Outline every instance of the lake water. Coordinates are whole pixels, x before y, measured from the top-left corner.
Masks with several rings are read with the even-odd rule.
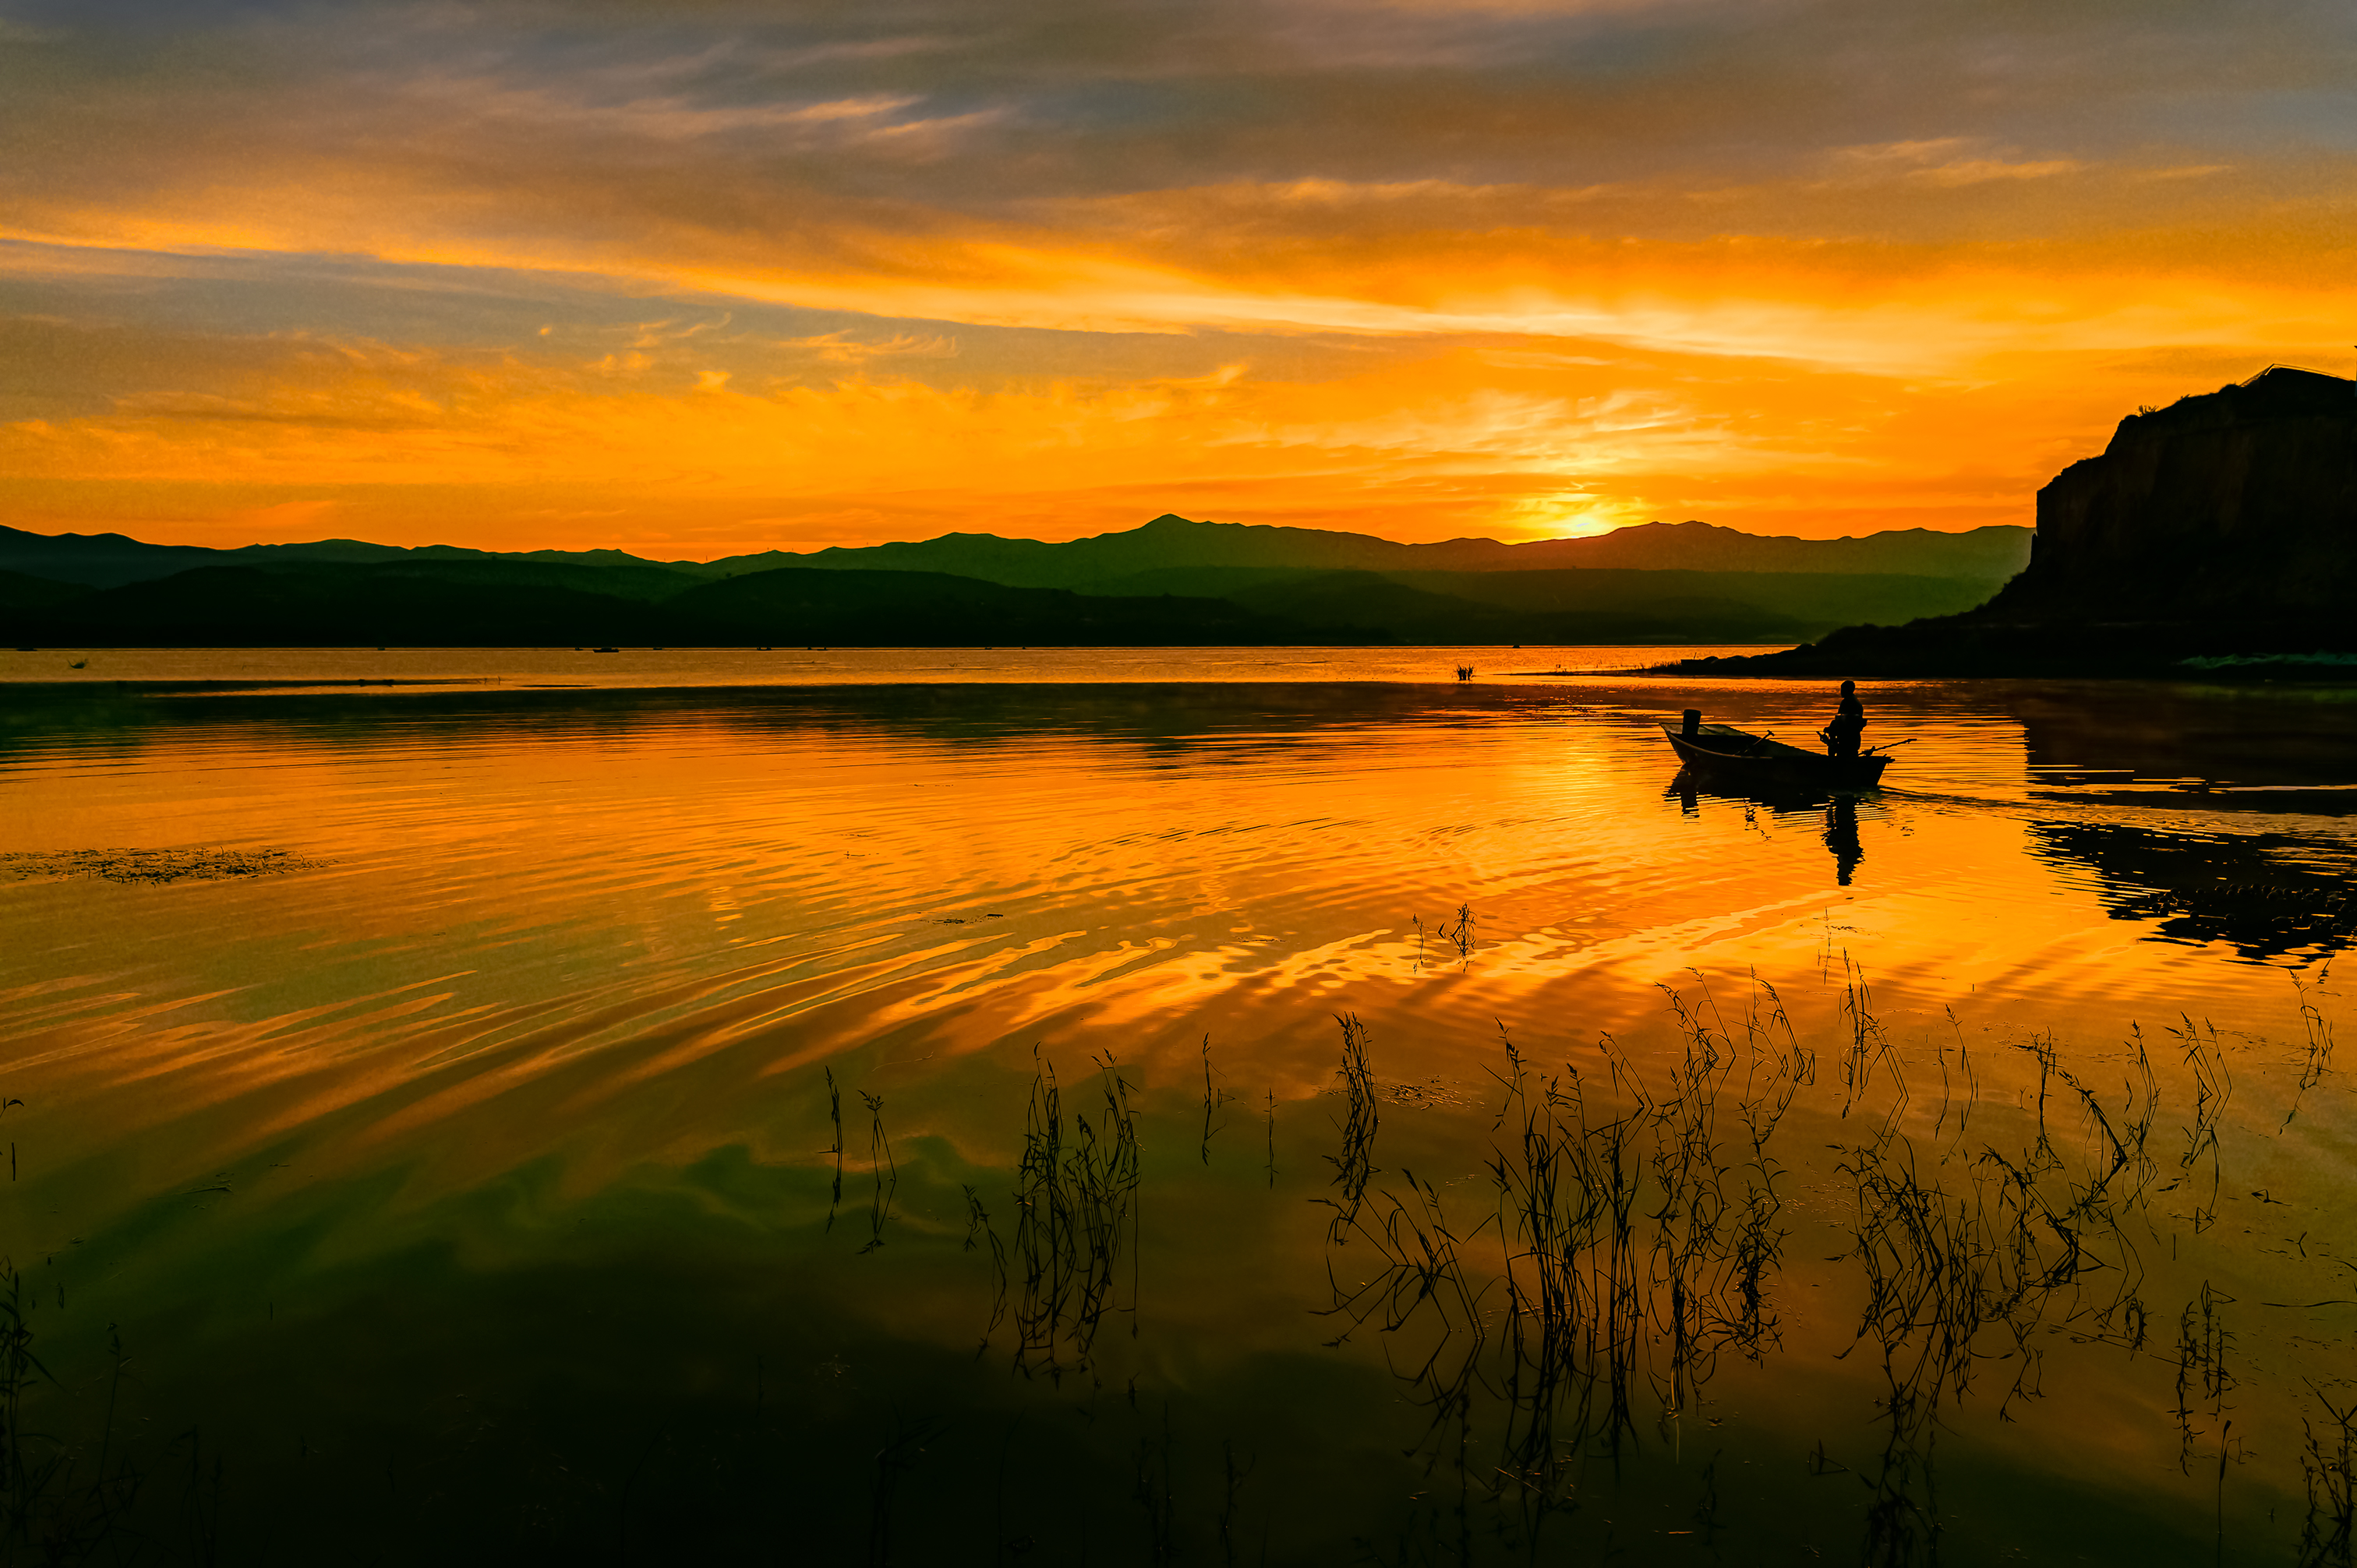
[[[1419,683],[1453,682],[1459,665],[1491,677],[1642,668],[1673,658],[1765,651],[1750,644],[1695,647],[1583,645],[1543,648],[1349,647],[1068,649],[0,649],[0,683],[102,685],[128,681],[283,685],[393,683],[417,687],[545,689],[698,688],[780,685],[1365,682]]]
[[[2333,1050],[2357,838],[2357,711],[2346,692],[2145,685],[1909,682],[1869,690],[1870,741],[1906,739],[1882,790],[1852,800],[1756,801],[1682,787],[1658,725],[1682,710],[1799,739],[1831,712],[1822,685],[1683,682],[1612,671],[1675,650],[882,652],[637,650],[134,650],[11,655],[0,740],[0,1093],[20,1341],[0,1369],[31,1468],[10,1484],[11,1527],[64,1560],[1060,1563],[2346,1561],[2357,1384],[2357,1121]],[[182,682],[329,683],[175,693]]]

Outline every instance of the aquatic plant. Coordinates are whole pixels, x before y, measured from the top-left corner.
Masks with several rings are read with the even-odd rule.
[[[1254,1466],[1254,1461],[1249,1458],[1240,1466],[1237,1462],[1233,1439],[1223,1439],[1221,1445],[1223,1482],[1221,1505],[1217,1518],[1216,1535],[1223,1568],[1233,1568],[1238,1559],[1237,1520],[1239,1502],[1243,1486]]]
[[[987,1350],[990,1339],[1004,1320],[1007,1303],[1008,1271],[1005,1246],[993,1228],[975,1185],[965,1184],[962,1187],[967,1203],[968,1227],[963,1250],[974,1251],[979,1240],[987,1241],[992,1268],[993,1292],[991,1314],[977,1348],[977,1357]]]
[[[834,1138],[825,1152],[834,1158],[834,1170],[830,1196],[830,1206],[824,1229],[831,1230],[841,1200],[844,1144],[840,1089],[830,1068],[823,1069],[829,1104],[829,1114]]]
[[[1379,1121],[1372,1071],[1367,1058],[1368,1031],[1355,1014],[1336,1015],[1342,1033],[1341,1059],[1338,1073],[1343,1081],[1346,1112],[1339,1127],[1342,1139],[1340,1153],[1325,1157],[1336,1167],[1332,1185],[1341,1189],[1341,1199],[1317,1198],[1337,1211],[1329,1226],[1329,1240],[1339,1244],[1355,1224],[1367,1185],[1378,1169],[1372,1164],[1372,1152]]]
[[[1894,1116],[1903,1112],[1909,1097],[1905,1079],[1886,1032],[1870,1011],[1870,994],[1863,968],[1844,950],[1841,955],[1844,973],[1843,1014],[1847,1023],[1847,1038],[1842,1060],[1842,1078],[1846,1094],[1842,1114],[1846,1118],[1868,1090],[1871,1077],[1877,1067],[1887,1069],[1896,1094],[1891,1112]]]
[[[884,1244],[884,1228],[897,1193],[899,1176],[898,1166],[881,1118],[882,1098],[863,1090],[860,1096],[871,1113],[870,1167],[873,1185],[871,1202],[871,1238],[861,1250],[862,1254],[874,1251]]]
[[[2188,1015],[2180,1015],[2180,1024],[2169,1030],[2180,1043],[2182,1058],[2195,1083],[2194,1122],[2185,1132],[2187,1146],[2179,1161],[2180,1179],[2199,1182],[2201,1167],[2207,1165],[2206,1194],[2196,1200],[2190,1218],[2194,1234],[2198,1236],[2216,1221],[2218,1195],[2222,1178],[2220,1130],[2233,1087],[2215,1027],[2205,1023],[2198,1027]]]
[[[2357,1479],[2352,1479],[2352,1445],[2357,1444],[2357,1402],[2343,1407],[2329,1401],[2312,1379],[2306,1384],[2324,1414],[2322,1428],[2312,1417],[2303,1416],[2303,1479],[2307,1506],[2298,1547],[2300,1568],[2347,1568],[2352,1562],[2352,1532],[2357,1530]]]
[[[1488,1165],[1497,1207],[1469,1230],[1448,1217],[1437,1186],[1403,1170],[1405,1194],[1384,1187],[1357,1201],[1322,1199],[1337,1209],[1329,1240],[1370,1247],[1375,1260],[1351,1268],[1365,1278],[1347,1284],[1329,1261],[1329,1315],[1345,1320],[1332,1345],[1368,1326],[1386,1337],[1386,1357],[1427,1414],[1419,1450],[1435,1465],[1447,1454],[1459,1459],[1457,1533],[1475,1496],[1512,1500],[1533,1543],[1550,1516],[1573,1506],[1578,1464],[1588,1451],[1617,1455],[1639,1441],[1639,1395],[1648,1394],[1668,1435],[1698,1399],[1718,1353],[1728,1347],[1757,1359],[1776,1328],[1770,1292],[1784,1240],[1770,1139],[1811,1067],[1771,990],[1757,990],[1739,1049],[1712,1004],[1668,993],[1685,1046],[1665,1088],[1652,1091],[1609,1036],[1600,1041],[1614,1108],[1596,1113],[1576,1066],[1554,1077],[1535,1073],[1501,1024],[1501,1102]],[[1461,1467],[1478,1405],[1493,1400],[1501,1409],[1501,1462],[1479,1483]],[[1720,1103],[1739,1058],[1745,1070],[1736,1106],[1747,1158],[1728,1157],[1718,1132]],[[1372,1124],[1359,1136],[1347,1118],[1338,1171],[1372,1175]],[[1345,1087],[1365,1075],[1362,1032],[1345,1026]],[[1484,1300],[1494,1288],[1503,1292],[1503,1336],[1493,1343]],[[1487,1230],[1498,1240],[1494,1265],[1479,1262],[1466,1248]]]
[[[1841,1377],[1868,1424],[1818,1434],[1804,1472],[1830,1478],[1804,1509],[1853,1531],[1861,1562],[1916,1565],[1957,1556],[1953,1438],[1962,1413],[2024,1419],[2063,1369],[2114,1357],[2173,1433],[2185,1481],[2223,1530],[2244,1434],[2279,1420],[2274,1461],[2288,1488],[2290,1412],[2237,1409],[2273,1395],[2262,1307],[2340,1305],[2300,1297],[2244,1306],[2209,1254],[2172,1262],[2177,1240],[2215,1225],[2230,1082],[2219,1032],[2182,1017],[2171,1052],[2132,1025],[2116,1049],[2067,1045],[2050,1033],[1971,1043],[1953,1012],[1919,1030],[1884,1023],[1857,965],[1844,961],[1824,1003],[1830,1027],[1805,1039],[1773,986],[1683,978],[1660,989],[1666,1047],[1638,1053],[1607,1034],[1544,1063],[1501,1021],[1478,1113],[1373,1073],[1372,1033],[1356,1013],[1340,1013],[1324,1173],[1295,1175],[1326,1233],[1321,1264],[1300,1277],[1317,1338],[1396,1380],[1395,1455],[1421,1474],[1411,1501],[1363,1524],[1371,1561],[1539,1562],[1618,1551],[1600,1498],[1636,1496],[1733,1555],[1753,1550],[1737,1437],[1714,1434],[1721,1416],[1758,1392],[1807,1300],[1817,1327],[1849,1331]],[[1094,1466],[1081,1548],[1106,1560],[1244,1562],[1267,1487],[1295,1484],[1290,1457],[1219,1438],[1183,1381],[1154,1386],[1165,1346],[1129,1351],[1101,1337],[1108,1314],[1139,1320],[1146,1144],[1176,1171],[1191,1135],[1204,1165],[1231,1099],[1207,1036],[1149,1101],[1108,1056],[1071,1087],[1035,1047],[1007,1219],[989,1177],[928,1187],[940,1144],[889,1136],[881,1094],[869,1092],[870,1252],[892,1240],[891,1289],[965,1253],[953,1308],[985,1317],[974,1355],[997,1348],[1028,1380]],[[113,1434],[112,1385],[85,1375],[70,1398],[109,1402],[106,1422],[49,1420],[70,1402],[32,1360],[33,1283],[0,1273],[1,1559],[67,1563],[154,1557],[167,1508],[175,1553],[221,1551],[222,1453],[188,1436],[144,1473]],[[965,1405],[890,1391],[873,1360],[857,1369],[871,1391],[841,1426],[842,1560],[916,1558],[920,1509],[967,1506],[973,1487],[924,1457]],[[2287,1513],[2275,1543],[2311,1564],[2351,1560],[2352,1417],[2339,1382],[2319,1373],[2299,1405],[2307,1520]],[[685,1437],[652,1422],[627,1480],[577,1485],[610,1541],[650,1550],[648,1466],[724,1460],[720,1429]],[[1222,1226],[1255,1213],[1308,1227],[1302,1210],[1264,1201],[1243,1183],[1183,1182]],[[1002,1488],[996,1552],[1011,1562],[1050,1531]],[[844,1145],[840,1087],[827,1071],[831,1210],[840,1202]],[[1274,1084],[1265,1095],[1265,1186],[1277,1187]],[[899,1195],[898,1151],[912,1153],[909,1193]],[[2163,1129],[2188,1113],[2181,1150]],[[1397,1169],[1372,1159],[1379,1131]]]
[[[2316,996],[2323,993],[2330,977],[2332,958],[2327,957],[2313,985],[2304,984],[2296,972],[2289,977],[2295,989],[2304,1036],[2304,1054],[2301,1069],[2291,1101],[2278,1131],[2288,1127],[2307,1093],[2317,1086],[2330,1069],[2333,1047],[2333,1028],[2316,1004]]]
[[[1273,1088],[1267,1092],[1266,1110],[1266,1175],[1269,1190],[1274,1190],[1277,1173],[1275,1155],[1275,1100]]]
[[[1135,1270],[1140,1162],[1130,1087],[1109,1054],[1097,1061],[1102,1103],[1094,1120],[1084,1112],[1067,1114],[1051,1064],[1035,1051],[1035,1071],[1017,1172],[1017,1217],[1014,1250],[1024,1282],[1016,1310],[1018,1341],[1014,1362],[1024,1372],[1045,1371],[1053,1379],[1087,1365],[1103,1315],[1114,1307],[1117,1267],[1126,1253]]]
[[[867,1560],[869,1568],[888,1568],[892,1559],[891,1543],[896,1501],[901,1480],[912,1470],[930,1444],[946,1430],[942,1422],[931,1418],[909,1419],[896,1412],[885,1442],[875,1454]]]
[[[1469,960],[1476,943],[1475,929],[1476,917],[1468,905],[1461,902],[1454,921],[1438,925],[1438,936],[1457,949],[1460,960]]]
[[[21,1539],[29,1528],[35,1499],[42,1493],[49,1473],[29,1455],[24,1422],[24,1398],[35,1380],[51,1380],[48,1370],[31,1352],[34,1336],[27,1320],[22,1272],[10,1262],[0,1266],[0,1505],[9,1534]]]
[[[1210,1165],[1210,1144],[1214,1133],[1219,1130],[1215,1121],[1218,1109],[1228,1098],[1224,1090],[1215,1089],[1210,1046],[1210,1036],[1206,1034],[1201,1042],[1201,1063],[1203,1074],[1202,1127],[1200,1152],[1201,1163]]]
[[[1416,955],[1414,967],[1420,972],[1425,962],[1428,943],[1438,943],[1454,949],[1461,963],[1468,962],[1476,944],[1475,929],[1477,918],[1467,904],[1461,903],[1453,921],[1445,916],[1437,918],[1429,930],[1419,914],[1411,916],[1411,924],[1416,934]]]
[[[1663,988],[1681,1047],[1648,1075],[1607,1035],[1594,1050],[1605,1071],[1537,1071],[1502,1024],[1489,1172],[1496,1210],[1469,1227],[1435,1184],[1404,1171],[1396,1186],[1374,1183],[1371,1131],[1344,1117],[1337,1172],[1368,1173],[1359,1203],[1330,1196],[1329,1243],[1372,1251],[1342,1273],[1339,1252],[1328,1260],[1329,1316],[1343,1321],[1333,1345],[1370,1330],[1425,1418],[1416,1451],[1431,1465],[1460,1458],[1480,1423],[1495,1419],[1494,1464],[1458,1477],[1460,1495],[1429,1498],[1415,1550],[1443,1552],[1469,1506],[1501,1504],[1513,1522],[1489,1525],[1532,1551],[1551,1520],[1576,1510],[1587,1458],[1620,1459],[1652,1427],[1673,1453],[1725,1354],[1758,1362],[1778,1345],[1778,1291],[1787,1237],[1776,1136],[1815,1069],[1775,990],[1759,980],[1732,1025],[1698,976],[1695,988]],[[2118,1090],[2104,1093],[2042,1034],[2014,1043],[2030,1070],[2011,1138],[1983,1135],[1977,1153],[1964,1150],[1981,1078],[1952,1014],[1953,1042],[1937,1044],[1942,1102],[1922,1106],[1854,964],[1843,972],[1840,1098],[1825,1112],[1859,1128],[1833,1165],[1850,1191],[1846,1262],[1858,1272],[1856,1348],[1868,1352],[1882,1387],[1878,1449],[1856,1472],[1867,1491],[1861,1554],[1870,1563],[1930,1563],[1942,1554],[1937,1434],[1991,1369],[2001,1370],[1993,1409],[2004,1420],[2040,1397],[2052,1335],[2136,1354],[2147,1343],[2146,1273],[2139,1245],[2158,1173],[2150,1141],[2162,1115],[2158,1077],[2140,1029],[2129,1029]],[[2228,1419],[2224,1298],[2208,1292],[2179,1327],[2184,1429],[2215,1449],[2220,1519],[2227,1468],[2244,1456]],[[2228,1083],[2213,1030],[2182,1030],[2197,1120],[2175,1187],[2201,1166],[2214,1211],[2218,1126]],[[1367,1074],[1355,1019],[1346,1020],[1344,1091]],[[1845,1471],[1820,1443],[1812,1467],[1821,1475]]]

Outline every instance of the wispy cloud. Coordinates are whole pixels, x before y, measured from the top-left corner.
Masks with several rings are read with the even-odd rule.
[[[171,486],[175,518],[253,517],[283,486],[333,489],[340,526],[452,513],[386,498],[457,486],[484,528],[558,528],[553,518],[694,516],[719,550],[729,530],[909,528],[954,514],[961,484],[1006,528],[1108,526],[1201,496],[1238,517],[1379,516],[1407,536],[1670,514],[1843,532],[1884,521],[2026,519],[2034,485],[2127,408],[2220,380],[2243,359],[2340,361],[2342,211],[2357,187],[2342,100],[2357,62],[2357,11],[2321,0],[2269,0],[2263,27],[2233,7],[2064,0],[2036,7],[1850,0],[883,0],[865,7],[249,5],[29,0],[0,38],[0,467],[27,518],[99,513],[127,528]],[[203,486],[243,486],[236,509],[206,512]]]
[[[2000,180],[2039,179],[2080,172],[2090,166],[2077,159],[2007,157],[1986,151],[1969,138],[1947,137],[1842,148],[1837,155],[1838,164],[1854,177],[1895,178],[1921,185],[1947,188]]]
[[[879,339],[859,339],[846,329],[802,338],[779,340],[777,349],[805,351],[814,359],[831,365],[866,366],[879,361],[914,359],[951,360],[959,355],[955,338],[944,335],[920,335],[902,331]]]

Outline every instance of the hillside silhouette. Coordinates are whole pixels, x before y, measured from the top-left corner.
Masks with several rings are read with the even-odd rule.
[[[105,646],[482,646],[809,644],[906,646],[1286,643],[1312,639],[1304,629],[1218,599],[1098,599],[1060,590],[1016,589],[940,574],[780,570],[705,583],[682,576],[660,596],[635,572],[630,594],[596,591],[596,569],[501,561],[441,561],[361,565],[296,562],[269,566],[210,566],[108,589],[86,590],[48,610],[13,608],[6,613],[19,642]]]
[[[1759,536],[1697,521],[1643,524],[1593,537],[1508,543],[1480,538],[1411,545],[1349,532],[1195,521],[1167,513],[1135,529],[1058,543],[957,532],[922,542],[828,549],[800,556],[775,552],[714,562],[713,566],[738,572],[794,564],[825,569],[884,569],[946,572],[1015,585],[1116,592],[1142,575],[1197,570],[1488,574],[1579,568],[1898,575],[2001,582],[2018,572],[2029,558],[2029,530],[1993,526],[1953,535],[1912,529],[1831,541]]]
[[[676,627],[696,628],[699,641],[727,643],[802,642],[834,645],[948,646],[1001,645],[1135,646],[1205,644],[1280,644],[1318,639],[1300,625],[1216,599],[1094,597],[1059,589],[1014,588],[946,574],[784,568],[703,584],[684,592],[662,607]],[[1362,628],[1359,640],[1382,640]]]
[[[1345,532],[1200,522],[1168,515],[1134,530],[1059,543],[959,533],[920,543],[743,556],[708,563],[654,562],[615,551],[492,553],[451,546],[405,548],[344,540],[225,550],[153,545],[118,534],[48,536],[0,528],[0,619],[18,645],[321,645],[809,644],[891,646],[1333,643],[1641,643],[1801,641],[1857,619],[1893,623],[1953,612],[1986,601],[2028,553],[2026,530],[1986,529],[1957,536],[1911,531],[1832,541],[1755,537],[1702,523],[1656,524],[1595,538],[1509,545],[1483,539],[1411,546]]]
[[[1696,672],[1877,676],[2116,674],[2293,669],[2304,661],[2326,668],[2357,651],[2357,381],[2298,369],[2276,366],[2246,381],[2123,418],[2103,454],[2073,463],[2038,492],[2038,533],[2029,564],[1983,606],[1898,627],[1851,626],[1785,652],[1738,660],[1694,661]]]

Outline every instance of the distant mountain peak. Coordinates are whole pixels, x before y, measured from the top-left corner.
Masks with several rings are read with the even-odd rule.
[[[1057,543],[972,531],[868,547],[830,546],[805,553],[770,551],[705,563],[658,563],[612,550],[491,552],[447,543],[406,548],[344,538],[224,550],[145,543],[119,534],[44,535],[0,528],[0,569],[102,587],[155,579],[202,565],[244,564],[276,569],[296,562],[402,564],[443,560],[511,562],[716,577],[782,568],[942,572],[1011,586],[1082,588],[1156,571],[1206,569],[1305,572],[1517,571],[1581,569],[1864,574],[2001,582],[2027,559],[2029,529],[1999,527],[1951,535],[1913,529],[1835,541],[1754,535],[1698,521],[1647,522],[1602,534],[1510,543],[1478,536],[1411,545],[1361,532],[1280,524],[1218,522],[1166,512],[1135,528]]]

